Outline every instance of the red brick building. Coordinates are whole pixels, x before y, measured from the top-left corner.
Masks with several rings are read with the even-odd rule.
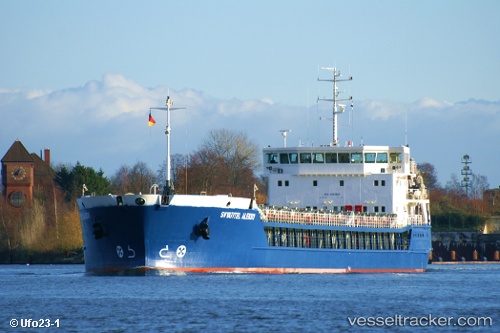
[[[35,193],[44,193],[45,196],[50,196],[55,194],[55,185],[54,181],[55,173],[50,166],[50,150],[45,149],[44,154],[44,161],[37,154],[30,154],[19,140],[16,140],[1,160],[2,168],[2,175],[3,195],[5,200],[12,206],[17,208],[21,208],[31,204],[33,200]]]

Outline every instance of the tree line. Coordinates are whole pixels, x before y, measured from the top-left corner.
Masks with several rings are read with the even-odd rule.
[[[483,198],[483,193],[490,188],[486,176],[473,173],[470,177],[471,181],[468,187],[464,187],[456,174],[452,174],[449,181],[446,182],[444,186],[440,185],[437,180],[437,173],[433,165],[429,163],[422,163],[417,166],[422,175],[426,186],[429,192],[432,223],[433,230],[461,230],[482,231],[488,219],[492,216],[496,216],[500,215],[500,205],[496,205],[487,198]]]
[[[110,193],[150,193],[155,183],[161,188],[166,184],[166,162],[159,166],[155,173],[145,162],[138,162],[131,166],[123,164],[111,177],[106,177],[102,169],[98,170],[83,165],[78,162],[74,165],[59,165],[55,167],[55,180],[57,190],[52,185],[42,184],[34,188],[34,202],[20,213],[0,199],[0,254],[20,250],[43,252],[69,250],[82,247],[82,236],[76,199],[82,195],[104,195]],[[255,185],[258,189],[256,196],[258,204],[264,204],[267,199],[267,181],[257,175],[260,170],[260,148],[243,133],[220,129],[211,131],[194,152],[187,155],[173,155],[171,159],[171,178],[175,192],[183,194],[195,194],[206,193],[207,195],[228,194],[235,196],[253,197]],[[461,229],[466,230],[482,230],[487,219],[493,215],[500,215],[500,205],[493,205],[487,200],[483,200],[482,193],[489,187],[486,177],[472,174],[470,191],[464,190],[455,174],[443,187],[438,183],[436,171],[431,163],[423,163],[418,166],[430,195],[433,230]]]

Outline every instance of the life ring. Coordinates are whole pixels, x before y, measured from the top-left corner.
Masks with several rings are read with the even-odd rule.
[[[303,238],[303,240],[305,247],[309,247],[310,243],[310,239],[308,235],[304,235]]]

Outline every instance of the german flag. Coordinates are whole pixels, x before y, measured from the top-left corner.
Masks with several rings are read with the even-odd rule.
[[[148,124],[150,127],[154,125],[155,125],[156,121],[154,119],[151,115],[151,111],[150,111],[148,120]]]

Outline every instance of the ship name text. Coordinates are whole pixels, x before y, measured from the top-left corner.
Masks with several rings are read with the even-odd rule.
[[[246,220],[254,220],[256,214],[254,213],[243,213],[243,214],[240,212],[228,212],[222,211],[224,212],[221,212],[220,218],[228,219],[232,219],[241,220],[239,219]]]

